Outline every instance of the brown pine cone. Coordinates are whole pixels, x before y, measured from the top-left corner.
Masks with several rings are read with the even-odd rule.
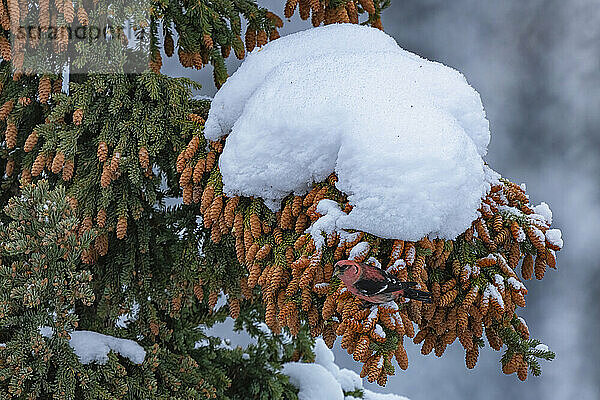
[[[299,0],[287,0],[285,6],[284,10],[284,14],[285,18],[291,18],[293,15],[298,4]]]
[[[105,163],[103,169],[100,180],[100,183],[102,188],[106,188],[109,186],[112,179],[112,173],[111,171],[108,163]]]
[[[148,169],[150,164],[149,159],[149,155],[148,151],[146,147],[141,147],[139,150],[138,155],[140,166],[144,169]]]
[[[104,228],[106,223],[107,215],[106,210],[102,208],[98,211],[96,219],[97,223],[100,228]]]
[[[212,170],[216,160],[216,155],[214,151],[211,151],[207,153],[205,164],[205,172],[211,171]]]
[[[46,158],[43,153],[40,152],[35,159],[35,160],[32,166],[31,173],[32,176],[39,176],[42,171],[44,167],[46,162]]]
[[[467,350],[466,352],[465,359],[466,365],[468,369],[473,369],[477,363],[479,352],[477,345],[475,345],[472,350]]]
[[[52,93],[60,93],[62,90],[62,84],[63,82],[61,78],[59,78],[52,83]]]
[[[21,173],[21,177],[22,181],[26,184],[31,183],[32,177],[31,173],[29,169],[23,169]]]
[[[13,110],[14,106],[14,100],[10,100],[6,102],[0,107],[0,120],[5,120],[12,110]]]
[[[97,237],[95,241],[95,248],[100,256],[105,256],[108,252],[108,247],[109,243],[108,242],[108,238],[106,234],[102,234]]]
[[[239,299],[235,298],[236,299],[231,299],[229,302],[229,311],[231,318],[235,319],[239,316],[240,312],[240,303]]]
[[[4,30],[9,31],[10,29],[10,22],[9,13],[7,9],[5,7],[3,1],[1,5],[0,3],[0,21],[1,25]]]
[[[9,177],[13,175],[15,165],[15,161],[11,158],[12,159],[8,159],[5,166],[5,173],[7,177]]]
[[[157,50],[153,52],[152,51],[148,65],[150,70],[155,73],[159,74],[162,67],[162,58],[159,51]]]
[[[41,103],[47,103],[49,99],[52,90],[50,78],[48,76],[44,76],[39,80],[38,91],[38,96]]]
[[[538,254],[535,259],[534,266],[534,270],[536,279],[539,280],[543,279],[546,269],[546,263],[545,258],[538,253]]]
[[[263,30],[259,30],[256,37],[256,42],[258,47],[262,47],[263,46],[268,42],[267,33]]]
[[[189,142],[184,152],[184,157],[189,160],[193,157],[197,150],[200,144],[200,140],[198,136],[194,136]]]
[[[188,185],[183,186],[183,194],[182,192],[183,203],[187,205],[191,204],[193,200],[193,186],[190,184],[186,184]]]
[[[25,152],[31,152],[37,143],[38,139],[38,135],[36,131],[34,130],[27,138],[25,142],[24,149]]]
[[[75,12],[74,9],[73,2],[70,0],[66,0],[63,4],[62,11],[64,15],[65,21],[70,24],[74,21]]]
[[[533,258],[531,254],[526,254],[526,255],[522,263],[522,270],[521,272],[523,279],[528,280],[532,278],[534,267],[534,263]]]
[[[118,239],[122,239],[126,236],[127,230],[127,217],[121,216],[119,218],[117,222],[116,231],[117,237]]]
[[[357,24],[359,23],[358,11],[357,10],[354,1],[349,1],[346,3],[346,7],[350,23]]]
[[[2,35],[0,35],[0,55],[3,59],[7,61],[11,61],[12,57],[11,45],[6,37]]]
[[[13,149],[16,147],[17,141],[17,127],[15,123],[11,121],[9,121],[6,128],[5,135],[6,145],[8,149]]]
[[[108,158],[108,147],[106,143],[102,141],[102,142],[99,143],[97,151],[97,156],[100,162],[105,162]]]
[[[75,171],[75,163],[71,160],[66,160],[63,169],[63,181],[68,182],[66,181],[70,181],[73,176],[73,172]]]
[[[204,213],[212,203],[214,195],[214,187],[209,185],[207,185],[203,192],[201,200],[201,203],[200,208],[202,213]]]
[[[252,213],[250,216],[250,226],[252,234],[255,240],[256,239],[260,238],[262,232],[262,228],[261,224],[260,219],[257,214]]]
[[[62,177],[63,181],[68,181],[72,178],[74,171],[74,161],[70,159],[66,160],[63,168],[63,172]]]
[[[120,160],[121,156],[121,153],[117,151],[115,151],[112,157],[110,164],[110,169],[112,173],[116,173],[119,167]]]
[[[363,9],[369,14],[375,14],[376,12],[373,0],[359,0],[359,2]]]
[[[204,34],[203,35],[203,39],[202,37],[203,44],[206,49],[210,50],[212,49],[214,44],[211,35],[207,33],[206,33]]]
[[[62,169],[64,165],[64,155],[61,151],[57,151],[52,163],[51,170],[54,174],[58,174]]]
[[[371,26],[380,30],[383,30],[383,26],[382,23],[381,18],[376,18],[378,19],[373,20],[371,24]]]
[[[89,24],[89,18],[87,13],[85,9],[81,6],[80,5],[77,12],[77,16],[78,20],[82,26],[88,26]]]
[[[81,124],[84,114],[83,110],[82,109],[78,109],[74,111],[73,116],[73,123],[78,126],[79,125]]]
[[[257,39],[255,30],[249,27],[246,31],[245,36],[245,44],[247,51],[251,52],[256,46]]]

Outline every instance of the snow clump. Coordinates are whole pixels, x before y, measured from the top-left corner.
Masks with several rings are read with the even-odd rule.
[[[129,339],[118,338],[91,331],[82,330],[69,332],[69,345],[77,356],[82,364],[89,364],[93,362],[99,364],[106,364],[108,361],[108,353],[112,351],[128,359],[135,364],[142,364],[145,358],[146,352],[143,347],[134,341]],[[52,328],[45,326],[39,327],[39,333],[43,336],[49,338],[53,336],[54,332]]]
[[[483,163],[490,137],[489,126],[479,95],[456,70],[405,51],[389,36],[377,29],[349,24],[337,24],[308,30],[283,37],[252,52],[214,97],[204,133],[210,141],[228,135],[219,163],[225,194],[261,197],[271,209],[278,210],[284,197],[291,193],[305,194],[314,182],[322,181],[334,171],[338,177],[337,188],[346,193],[354,209],[347,215],[339,215],[335,223],[338,228],[360,230],[385,238],[417,240],[428,234],[451,240],[465,230],[478,215],[480,200],[490,188],[489,176],[495,176]]]
[[[334,355],[322,339],[318,338],[315,343],[315,363],[290,362],[283,365],[282,373],[290,377],[290,383],[299,389],[298,400],[353,400],[351,396],[344,396],[345,392],[362,391],[364,400],[409,400],[405,397],[393,394],[380,394],[364,389],[362,379],[353,371],[344,368],[340,368],[335,363]]]

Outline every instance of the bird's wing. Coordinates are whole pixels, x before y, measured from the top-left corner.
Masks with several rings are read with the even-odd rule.
[[[389,283],[384,280],[376,280],[362,279],[357,281],[354,285],[359,292],[364,295],[371,296],[390,292],[389,287]]]
[[[371,296],[374,295],[394,292],[408,288],[418,284],[415,282],[404,282],[380,269],[367,264],[361,264],[363,271],[363,277],[353,285],[363,294]]]

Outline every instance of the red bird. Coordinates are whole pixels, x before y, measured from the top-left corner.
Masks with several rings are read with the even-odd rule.
[[[415,282],[403,282],[379,268],[364,263],[348,260],[342,260],[335,263],[334,276],[338,276],[348,289],[352,293],[357,297],[367,302],[379,304],[395,300],[401,297],[408,298],[428,303],[432,302],[430,293],[411,288],[418,284]]]

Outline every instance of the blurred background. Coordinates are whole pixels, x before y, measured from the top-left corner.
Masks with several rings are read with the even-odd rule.
[[[553,363],[542,362],[542,377],[529,377],[525,383],[501,373],[500,354],[486,346],[474,370],[467,370],[464,363],[464,352],[457,340],[439,360],[433,353],[422,357],[420,347],[406,343],[411,367],[390,378],[386,388],[373,390],[403,394],[412,400],[447,399],[568,399],[600,399],[600,348],[597,342],[600,335],[600,258],[592,251],[599,242],[595,236],[600,226],[600,0],[507,0],[501,1],[459,0],[392,0],[391,7],[383,12],[384,29],[405,49],[458,69],[481,95],[491,127],[492,139],[486,161],[498,172],[517,183],[525,182],[533,204],[546,201],[554,213],[554,227],[562,229],[565,246],[558,256],[559,271],[548,270],[543,281],[528,281],[527,307],[523,313],[533,336],[547,344],[557,355]],[[197,71],[179,68],[177,61],[164,57],[163,72],[175,76],[186,76],[204,84],[201,94],[211,96],[215,93],[210,67]],[[297,14],[281,30],[282,35],[310,28],[310,21],[301,21]],[[336,362],[341,366],[360,372],[359,366],[336,344]],[[283,17],[284,0],[261,0],[259,4]],[[232,74],[239,62],[231,57],[229,69]],[[223,325],[220,334],[226,337],[231,325]]]

